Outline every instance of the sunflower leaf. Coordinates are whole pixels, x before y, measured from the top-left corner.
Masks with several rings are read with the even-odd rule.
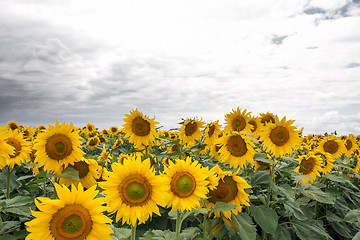
[[[317,201],[322,203],[329,204],[334,204],[336,199],[336,197],[328,193],[326,193],[320,190],[320,189],[313,186],[309,186],[308,189],[301,189],[300,192],[305,196],[309,198]]]
[[[220,211],[225,212],[231,211],[237,208],[237,206],[231,203],[220,202],[216,202],[216,206],[214,208],[210,208],[211,211],[216,212]]]
[[[268,233],[273,233],[276,231],[278,224],[278,216],[276,212],[272,209],[264,205],[257,206],[253,205],[250,207],[251,213],[251,214],[256,222],[263,230],[264,231]]]
[[[60,174],[54,174],[55,177],[60,178],[71,180],[76,180],[80,181],[78,169],[77,171],[75,168],[69,167],[65,169],[64,169],[62,173]]]
[[[232,221],[227,221],[232,223],[234,225],[238,236],[243,240],[251,240],[256,239],[256,227],[253,223],[250,217],[246,213],[242,213],[242,212],[236,215],[236,216],[232,214]]]

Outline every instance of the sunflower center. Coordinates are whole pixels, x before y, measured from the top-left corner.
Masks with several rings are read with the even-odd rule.
[[[79,172],[79,178],[83,178],[83,177],[87,176],[87,175],[89,172],[89,167],[87,163],[83,161],[79,161],[81,162],[77,162],[73,165],[68,165],[71,167],[75,169]]]
[[[315,163],[314,159],[311,157],[307,159],[304,159],[302,160],[300,166],[301,164],[300,168],[299,172],[300,172],[305,175],[311,173],[314,167]]]
[[[50,137],[49,137],[47,141],[45,146],[45,150],[48,156],[52,159],[57,160],[61,160],[67,157],[71,154],[72,150],[72,143],[70,138],[62,134],[56,134]]]
[[[11,130],[16,130],[18,127],[18,125],[14,123],[10,123],[9,126]]]
[[[76,240],[85,239],[87,235],[91,232],[93,223],[89,211],[81,205],[77,204],[70,204],[72,205],[67,205],[59,210],[54,214],[50,223],[50,227],[51,233],[54,238],[58,240],[64,240],[71,239]]]
[[[242,117],[236,117],[232,122],[232,127],[234,131],[239,131],[239,132],[243,130],[245,128],[246,124],[246,120]]]
[[[150,123],[142,118],[143,117],[136,117],[132,122],[132,131],[135,135],[140,136],[147,136],[150,132]]]
[[[250,120],[248,123],[252,125],[254,127],[250,130],[253,132],[257,130],[257,125],[255,121],[254,120]]]
[[[8,138],[7,140],[7,144],[8,144],[14,147],[16,151],[14,151],[14,153],[10,155],[10,158],[14,158],[20,154],[21,150],[21,143],[16,139],[12,138]]]
[[[127,205],[132,206],[137,206],[142,205],[147,202],[151,195],[152,189],[150,184],[147,179],[142,176],[130,176],[130,178],[124,180],[124,184],[120,187],[120,195],[122,199]]]
[[[98,139],[96,138],[92,138],[89,142],[89,146],[96,146],[98,143]]]
[[[278,126],[271,130],[270,134],[270,138],[272,142],[273,143],[277,146],[282,146],[288,142],[290,138],[289,131],[286,127],[280,126]]]
[[[213,125],[212,124],[209,128],[208,135],[210,137],[214,134],[215,130],[215,126]]]
[[[270,123],[275,123],[275,119],[270,115],[266,115],[262,117],[261,122],[263,125],[267,125],[265,124],[272,122]]]
[[[347,150],[350,150],[352,147],[352,141],[348,139],[347,138],[345,145]]]
[[[332,140],[325,142],[325,143],[323,147],[325,152],[330,152],[328,153],[332,154],[336,153],[338,149],[338,144],[333,140]]]
[[[248,149],[247,148],[246,144],[242,137],[238,135],[234,135],[230,137],[229,138],[227,142],[227,148],[231,155],[235,156],[236,157],[240,157],[246,154]]]
[[[196,183],[195,179],[190,173],[186,172],[182,172],[180,173],[176,173],[172,179],[171,184],[171,191],[176,195],[181,198],[185,198],[191,195],[194,191],[196,187]]]
[[[191,136],[195,133],[197,129],[197,125],[196,122],[192,122],[188,123],[185,127],[185,135],[187,136]]]
[[[230,176],[225,176],[218,184],[216,188],[217,189],[212,190],[211,189],[209,193],[210,195],[209,201],[213,203],[219,202],[223,202],[228,203],[236,198],[238,191],[237,185],[233,178]]]

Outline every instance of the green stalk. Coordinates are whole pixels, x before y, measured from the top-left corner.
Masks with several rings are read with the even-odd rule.
[[[11,171],[10,166],[8,166],[7,177],[7,187],[6,198],[9,199],[10,197],[10,181]]]
[[[134,226],[132,224],[131,227],[131,240],[135,240],[136,233],[137,221],[136,222]]]
[[[179,236],[181,228],[181,221],[180,212],[181,211],[177,210],[177,214],[176,225],[176,238]]]
[[[203,221],[203,239],[207,239],[207,212],[205,212]],[[206,200],[203,201],[204,207],[206,210]]]
[[[318,219],[319,215],[319,203],[320,202],[316,201],[315,206],[315,213],[314,218],[315,220]]]

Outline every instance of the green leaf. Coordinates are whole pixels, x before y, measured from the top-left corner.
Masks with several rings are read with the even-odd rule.
[[[306,220],[309,218],[305,214],[300,208],[300,206],[298,202],[293,202],[287,201],[289,202],[284,203],[284,206],[286,210],[293,214],[294,217],[302,221]]]
[[[268,159],[266,154],[257,152],[257,153],[254,154],[254,159],[255,161],[259,161],[271,164],[276,164],[275,162],[269,159]]]
[[[360,222],[360,209],[353,209],[355,210],[350,210],[346,215],[344,219],[344,221],[351,223]]]
[[[220,202],[216,202],[216,206],[214,208],[210,208],[211,211],[215,212],[219,211],[226,212],[234,210],[234,209],[238,207],[237,206],[231,203]]]
[[[351,239],[354,240],[360,240],[360,231]]]
[[[31,217],[31,213],[29,208],[27,207],[18,207],[14,208],[8,208],[4,210],[4,212],[11,213],[22,216],[29,217],[29,218]]]
[[[251,212],[251,214],[256,222],[263,230],[264,231],[268,233],[273,233],[275,232],[278,225],[278,217],[277,213],[273,209],[268,207],[264,205],[256,206],[252,205],[250,208]]]
[[[300,189],[300,192],[305,196],[309,198],[317,201],[322,203],[329,204],[334,204],[336,199],[336,197],[335,197],[329,193],[326,193],[320,190],[320,189],[313,186],[309,186],[308,189]]]
[[[333,229],[340,235],[347,239],[350,239],[352,237],[351,232],[348,225],[344,222],[329,222]]]
[[[207,235],[208,235],[209,239],[213,239],[214,238],[219,239],[223,237],[225,235],[226,229],[224,226],[224,222],[219,219],[220,218],[216,218],[212,220],[212,219],[207,220],[208,223],[209,221],[209,227],[208,229],[209,231]]]
[[[252,240],[256,238],[256,227],[253,223],[250,217],[245,213],[241,213],[243,212],[239,213],[236,216],[232,214],[232,220],[236,226],[237,230],[237,233],[241,240]]]
[[[18,221],[7,221],[3,222],[0,222],[0,236],[1,236],[7,233],[11,232],[16,229],[19,228],[21,223]]]
[[[111,234],[111,237],[116,239],[117,240],[126,240],[124,239],[128,240],[131,235],[131,229],[127,228],[116,228],[112,225],[110,225],[110,226],[114,232],[115,233]]]
[[[278,190],[290,201],[294,201],[295,199],[295,193],[291,186],[288,184],[283,184],[285,185],[278,186]]]
[[[329,211],[327,211],[326,214],[326,218],[330,223],[330,221],[333,222],[340,222],[344,220],[340,218],[340,217],[333,213]]]
[[[180,234],[180,237],[183,239],[187,239],[192,240],[200,233],[200,229],[196,227],[188,227],[190,228],[183,229]]]
[[[270,184],[271,181],[272,183],[272,180],[269,172],[265,171],[257,171],[253,176],[251,179],[251,186],[254,186],[264,184]]]
[[[78,169],[77,171],[75,168],[69,167],[65,169],[64,169],[62,173],[60,174],[54,174],[54,177],[66,179],[71,180],[76,180],[80,181]]]
[[[344,183],[350,182],[350,178],[346,175],[342,174],[341,175],[337,175],[329,173],[324,175],[321,177],[335,182]]]
[[[16,197],[9,199],[4,200],[6,204],[6,208],[12,208],[22,206],[28,205],[34,202],[34,199],[29,197],[23,196],[16,196]]]
[[[295,219],[291,222],[293,223],[293,227],[298,237],[303,240],[311,240],[309,239],[323,240],[332,239],[330,236],[323,227],[318,225],[315,220],[301,221]]]

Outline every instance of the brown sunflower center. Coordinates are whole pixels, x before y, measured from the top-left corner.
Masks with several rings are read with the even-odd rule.
[[[70,138],[62,134],[55,134],[48,138],[45,146],[45,150],[48,156],[52,159],[57,160],[61,160],[69,156],[71,153],[73,149],[72,147],[72,143]]]
[[[181,198],[185,198],[190,196],[195,191],[196,187],[196,183],[195,179],[190,173],[186,172],[177,172],[173,177],[170,184],[171,186],[171,191],[176,195]]]
[[[77,162],[73,165],[69,165],[69,167],[71,167],[75,169],[79,172],[79,178],[83,178],[83,177],[87,176],[87,175],[89,172],[89,165],[85,162],[83,161],[79,161],[81,162]]]
[[[239,132],[243,130],[246,126],[246,121],[243,117],[239,116],[237,116],[237,117],[233,119],[232,124],[232,129],[233,131],[237,131]]]
[[[115,133],[119,130],[115,127],[111,127],[111,129],[110,129],[112,133]]]
[[[93,127],[90,125],[88,125],[87,128],[89,132],[92,132],[93,131]]]
[[[15,123],[10,123],[9,126],[11,130],[16,130],[19,126]]]
[[[286,127],[280,126],[278,126],[271,130],[270,135],[270,140],[277,146],[282,146],[288,142],[290,138],[289,131]]]
[[[266,169],[264,170],[269,170],[270,168],[270,164],[262,161],[256,161],[256,163],[259,167],[259,168],[263,167]]]
[[[337,152],[338,151],[338,147],[339,147],[337,143],[338,142],[333,141],[335,140],[330,140],[326,142],[325,141],[323,148],[325,152],[330,152],[328,153],[333,154]]]
[[[50,228],[51,234],[55,239],[60,240],[69,240],[67,239],[78,240],[85,239],[89,234],[91,232],[93,223],[91,217],[89,210],[78,204],[72,204],[70,205],[66,205],[55,213],[52,218],[50,222]]]
[[[14,158],[20,154],[21,150],[21,144],[17,139],[13,138],[8,138],[7,140],[7,144],[8,144],[14,147],[15,149],[14,153],[10,155],[10,158]]]
[[[196,122],[190,122],[186,124],[185,129],[185,135],[188,136],[192,136],[197,130],[198,129],[197,124]]]
[[[311,157],[307,159],[303,159],[300,164],[301,165],[300,168],[299,172],[305,175],[310,173],[312,172],[315,165],[315,161],[314,158]]]
[[[272,122],[270,123],[275,123],[275,119],[270,115],[266,115],[262,117],[261,122],[263,125],[267,125],[265,124]]]
[[[120,195],[124,203],[125,203],[130,206],[137,206],[145,204],[150,198],[152,192],[152,188],[150,184],[146,178],[142,176],[128,176],[130,177],[124,179],[124,183],[119,188]]]
[[[238,135],[232,135],[234,136],[230,136],[227,142],[227,149],[230,153],[232,155],[236,157],[240,157],[246,154],[248,150],[247,147],[246,143],[242,137]]]
[[[351,140],[347,139],[345,145],[347,150],[350,150],[352,148],[352,144],[353,145]]]
[[[91,140],[90,138],[89,145],[90,146],[95,146],[99,143],[99,139],[97,138],[92,138]]]
[[[210,125],[209,127],[208,136],[210,137],[214,134],[215,130],[215,125]]]
[[[135,135],[140,136],[147,136],[150,132],[150,123],[146,120],[141,117],[137,117],[133,119],[132,124],[132,131]]]
[[[253,120],[249,120],[251,121],[247,122],[253,126],[251,129],[252,132],[255,132],[257,129],[257,125],[255,121]]]
[[[209,194],[210,196],[209,201],[213,203],[219,202],[223,202],[228,203],[235,199],[238,193],[238,190],[237,185],[233,178],[230,176],[226,176],[221,180],[220,180],[215,190],[210,190]]]

